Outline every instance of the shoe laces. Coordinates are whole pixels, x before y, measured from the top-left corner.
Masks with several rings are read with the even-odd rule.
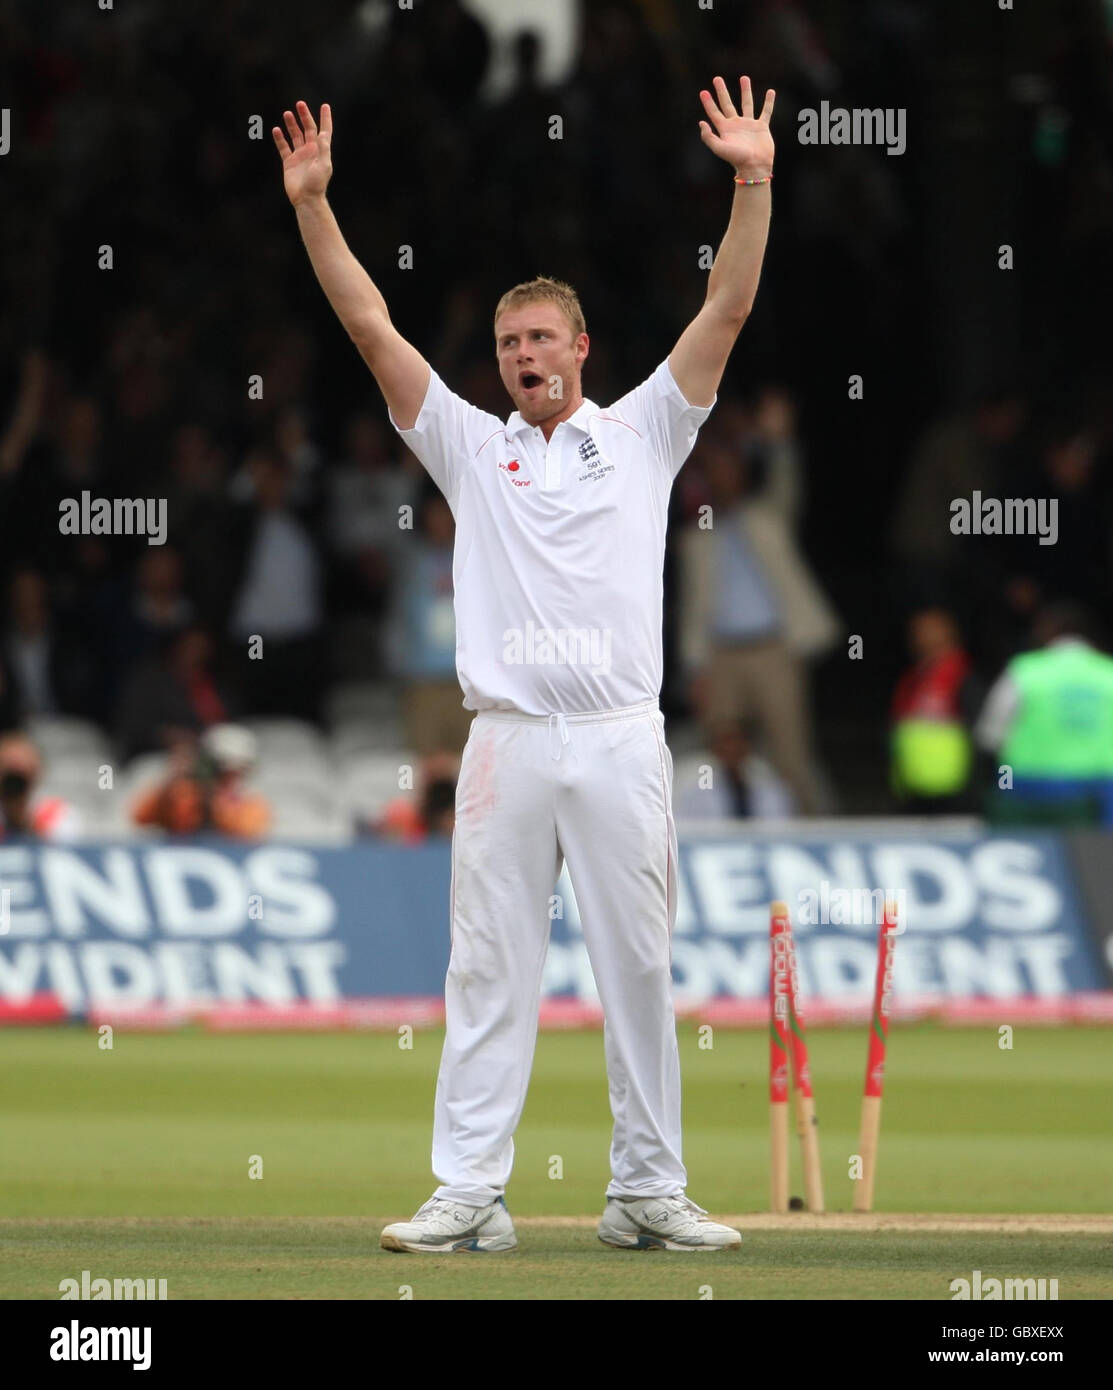
[[[417,1218],[424,1214],[434,1216],[448,1214],[452,1211],[461,1209],[461,1204],[435,1195],[426,1201],[416,1214]]]
[[[700,1219],[705,1218],[708,1214],[706,1210],[700,1207],[684,1194],[679,1194],[661,1200],[674,1205],[695,1215]]]

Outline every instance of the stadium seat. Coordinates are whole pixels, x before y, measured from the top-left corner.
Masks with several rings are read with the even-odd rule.
[[[713,757],[707,749],[701,749],[679,756],[674,756],[674,773],[673,780],[674,796],[678,796],[681,792],[697,786],[701,768],[713,763]]]
[[[253,785],[268,798],[272,816],[269,838],[304,840],[319,843],[343,843],[351,836],[351,823],[332,793],[323,794],[320,788],[304,783],[272,781]]]
[[[354,757],[366,753],[393,753],[404,740],[401,725],[397,720],[384,718],[372,721],[360,719],[343,722],[335,728],[330,740],[330,751],[335,764],[342,768]]]
[[[39,797],[61,797],[80,815],[82,838],[101,838],[126,833],[128,829],[125,800],[120,796],[117,782],[110,788],[100,788],[101,769],[105,764],[100,758],[86,753],[71,752],[55,755],[47,765],[38,791]]]
[[[388,803],[401,794],[399,783],[400,768],[407,764],[417,772],[417,757],[401,748],[388,751],[363,752],[355,756],[341,770],[341,801],[352,823],[376,817]]]
[[[66,716],[34,716],[26,721],[26,731],[41,751],[45,761],[49,763],[70,753],[83,754],[102,762],[108,761],[110,756],[108,741],[100,729],[92,721]]]
[[[274,717],[249,719],[242,722],[253,733],[258,741],[258,759],[260,765],[288,759],[299,755],[304,758],[311,758],[315,756],[324,761],[327,755],[325,741],[320,731],[311,724],[300,720]]]

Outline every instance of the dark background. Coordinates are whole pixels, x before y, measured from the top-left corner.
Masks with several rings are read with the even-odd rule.
[[[219,639],[238,574],[234,518],[251,501],[223,499],[249,451],[309,439],[318,458],[299,503],[324,562],[329,620],[322,647],[322,680],[375,673],[375,655],[352,653],[352,618],[382,611],[384,593],[354,577],[331,551],[322,504],[354,410],[386,415],[376,388],[316,285],[298,236],[269,131],[296,99],[331,102],[335,116],[333,205],[349,243],[382,289],[397,324],[458,392],[504,416],[508,411],[494,365],[490,314],[503,289],[543,272],[579,289],[593,343],[584,391],[603,403],[630,389],[664,358],[705,292],[698,248],[720,242],[730,206],[729,172],[698,141],[699,91],[717,73],[777,88],[774,223],[757,305],[732,358],[721,396],[747,398],[766,381],[784,383],[796,401],[808,485],[803,550],[850,632],[865,637],[865,659],[849,662],[841,646],[814,673],[819,742],[846,811],[885,808],[885,716],[894,680],[905,664],[904,621],[916,602],[943,600],[955,610],[984,677],[1023,639],[1028,610],[1009,595],[1019,574],[1044,598],[1082,598],[1104,619],[1110,604],[1111,290],[1113,283],[1113,16],[1100,0],[1049,0],[1002,13],[992,0],[766,0],[763,4],[609,0],[583,5],[579,55],[565,85],[539,90],[527,77],[494,105],[480,97],[489,41],[453,0],[418,0],[367,40],[351,3],[127,3],[108,13],[83,5],[6,4],[0,11],[0,100],[11,109],[11,150],[1,161],[0,427],[11,419],[29,361],[45,376],[44,406],[26,448],[0,470],[0,585],[29,565],[45,579],[55,624],[73,646],[73,708],[112,727],[129,665],[143,658],[143,640],[123,640],[142,541],[79,547],[58,535],[57,500],[86,485],[98,496],[169,496],[171,533],[194,609]],[[1049,495],[1043,463],[1049,444],[1083,436],[1090,458],[1072,505],[1062,506],[1056,555],[1001,540],[971,543],[966,567],[925,577],[902,557],[892,521],[915,448],[930,427],[1004,394],[1022,403],[1023,427],[995,464],[1009,496]],[[826,99],[833,105],[906,108],[908,151],[799,145],[796,111]],[[63,425],[83,397],[96,403],[91,460],[79,476],[66,472]],[[195,488],[182,429],[200,430],[213,478]],[[670,632],[665,712],[685,715]],[[246,399],[250,374],[264,374],[265,400]],[[98,246],[113,246],[115,269],[97,269]],[[997,269],[1000,244],[1014,247],[1015,269]],[[401,244],[414,247],[414,270],[396,268]],[[550,114],[564,116],[564,140],[548,139]],[[847,399],[852,373],[864,377],[864,400]],[[262,116],[263,140],[247,138],[251,116]]]

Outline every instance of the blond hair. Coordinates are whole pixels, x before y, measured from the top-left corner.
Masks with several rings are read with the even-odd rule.
[[[498,303],[494,317],[495,326],[504,312],[538,302],[550,302],[557,305],[569,322],[575,337],[586,331],[584,314],[576,291],[566,283],[547,277],[538,277],[531,281],[521,283],[505,293]]]

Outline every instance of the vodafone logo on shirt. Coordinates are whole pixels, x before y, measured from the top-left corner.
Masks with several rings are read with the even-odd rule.
[[[516,458],[506,463],[500,462],[498,465],[499,469],[512,473],[519,471],[520,467],[520,463]],[[524,479],[512,478],[511,481],[518,487],[527,487],[531,485],[530,480]]]

